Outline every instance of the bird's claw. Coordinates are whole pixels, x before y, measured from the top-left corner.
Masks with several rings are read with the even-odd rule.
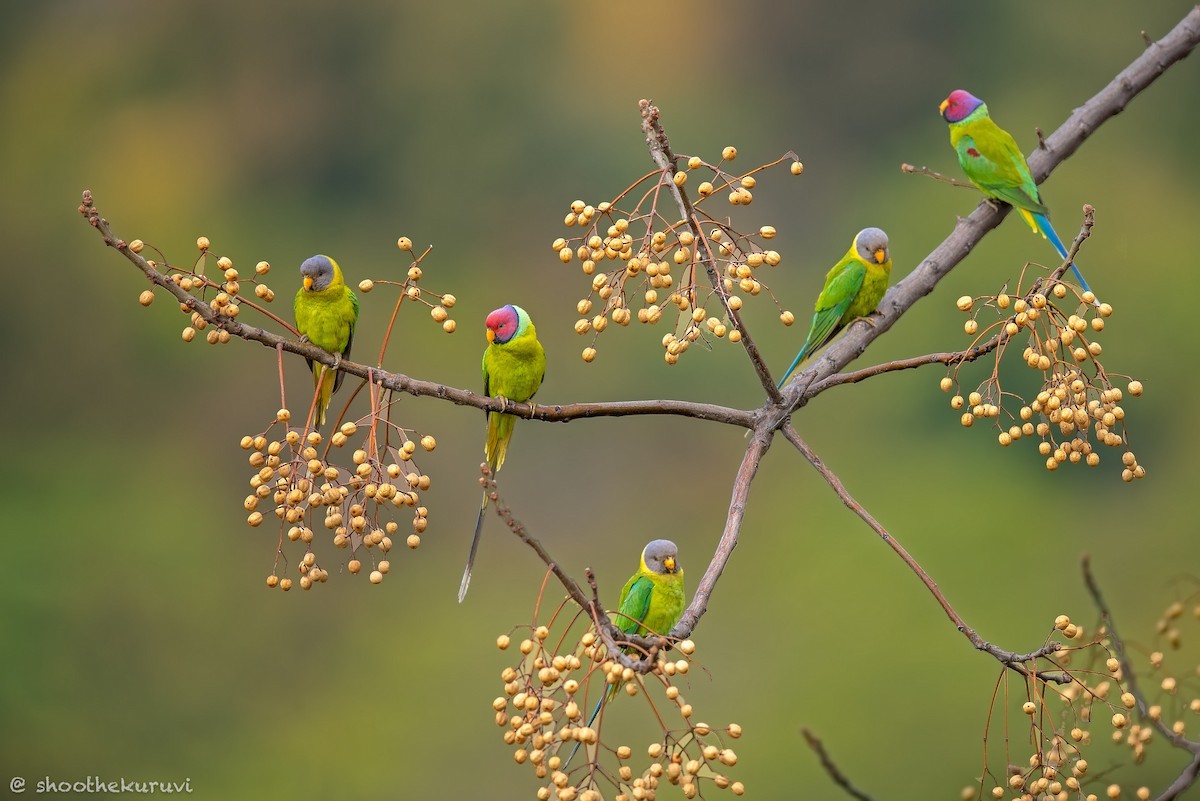
[[[306,334],[301,334],[298,341],[303,344],[309,343],[309,339]]]
[[[341,360],[341,353],[334,353],[334,361],[331,369],[336,372],[340,366]]]
[[[529,401],[530,409],[529,419],[533,419],[536,415],[537,411],[537,404],[532,401]]]

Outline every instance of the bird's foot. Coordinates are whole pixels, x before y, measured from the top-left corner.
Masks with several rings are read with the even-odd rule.
[[[506,397],[500,394],[492,396],[496,399],[500,401],[501,405],[501,413],[506,412],[510,402]]]
[[[529,401],[530,409],[529,419],[534,419],[536,415],[537,411],[537,404],[532,401]]]
[[[309,339],[306,334],[301,334],[298,341],[303,344],[309,343]]]
[[[334,362],[331,368],[333,371],[337,371],[340,366],[341,360],[341,353],[334,353]]]
[[[856,318],[872,328],[877,328],[877,322],[882,316],[880,312],[876,311],[862,317]]]

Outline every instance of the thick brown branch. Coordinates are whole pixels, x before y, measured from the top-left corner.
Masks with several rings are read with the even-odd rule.
[[[769,444],[769,438],[756,437],[751,439],[735,477],[725,527],[712,558],[695,591],[689,604],[671,633],[673,638],[681,639],[689,636],[706,610],[710,596],[733,551],[737,544],[751,484]]]

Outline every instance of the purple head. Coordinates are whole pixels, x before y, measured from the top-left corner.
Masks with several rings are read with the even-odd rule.
[[[939,109],[945,120],[949,123],[960,122],[985,103],[967,91],[959,89],[952,92],[940,105]]]

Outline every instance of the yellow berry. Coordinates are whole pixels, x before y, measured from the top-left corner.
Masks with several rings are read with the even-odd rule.
[[[374,285],[373,281],[370,279],[363,279],[358,285],[359,290],[364,293],[368,293],[373,289]]]
[[[403,251],[410,251],[413,245],[412,241],[409,237],[403,236],[397,239],[397,247]]]
[[[728,146],[723,149],[722,154],[723,160],[730,161],[734,160],[737,156],[737,149],[732,146]]]

